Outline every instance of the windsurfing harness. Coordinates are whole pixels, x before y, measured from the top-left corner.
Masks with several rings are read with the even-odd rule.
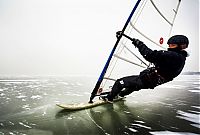
[[[155,67],[151,67],[153,68],[146,68],[148,69],[141,71],[143,72],[140,72],[139,78],[140,78],[144,86],[142,87],[146,88],[155,89],[153,88],[164,83],[168,81],[167,80],[161,76],[158,72]]]
[[[185,61],[187,56],[187,52],[183,50],[175,49],[171,49],[167,51],[159,50],[161,51],[154,50],[154,51],[149,48],[142,42],[140,42],[140,43],[137,47],[142,56],[148,61],[154,64],[155,66],[156,67],[146,69],[140,73],[140,77],[143,83],[149,87],[149,88],[153,88],[156,86],[169,81],[172,81],[173,79],[174,78],[180,74],[185,64]]]

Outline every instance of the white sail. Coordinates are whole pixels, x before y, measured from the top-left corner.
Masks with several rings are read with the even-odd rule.
[[[179,0],[169,0],[165,1],[161,0],[142,0],[139,5],[128,26],[124,32],[124,34],[142,41],[150,48],[153,50],[158,50],[163,49],[164,51],[167,47],[167,41],[170,36],[176,16],[177,15],[179,6],[181,1]],[[130,40],[123,36],[122,37],[109,65],[103,81],[101,85],[102,88],[107,90],[111,88],[108,88],[114,84],[113,80],[126,76],[134,75],[138,75],[140,71],[144,70],[146,68],[151,65],[140,55],[137,49],[132,44]]]

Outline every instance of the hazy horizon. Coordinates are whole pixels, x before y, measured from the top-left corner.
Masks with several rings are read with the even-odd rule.
[[[108,1],[104,0],[98,1],[87,0],[83,1],[79,0],[67,0],[69,1],[61,0],[33,0],[0,0],[0,63],[0,75],[78,75],[99,76],[103,67],[116,40],[115,34],[117,30],[121,30],[135,2],[135,1],[114,0]],[[174,34],[183,34],[187,35],[190,41],[189,48],[190,57],[188,57],[184,71],[199,71],[199,0],[182,0],[178,14],[175,23],[173,31]]]

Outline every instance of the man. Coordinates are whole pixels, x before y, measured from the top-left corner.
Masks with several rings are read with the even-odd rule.
[[[153,89],[157,86],[167,82],[171,81],[180,74],[185,64],[186,57],[188,56],[187,52],[183,49],[185,49],[188,47],[189,41],[187,37],[183,35],[177,35],[173,36],[169,39],[167,43],[169,47],[167,51],[160,51],[154,50],[154,51],[150,49],[141,41],[137,39],[132,39],[124,34],[122,34],[126,37],[127,37],[132,40],[133,45],[137,48],[143,57],[149,62],[154,64],[154,67],[148,68],[143,71],[138,75],[128,76],[117,80],[114,84],[110,93],[106,96],[102,97],[105,101],[112,102],[115,97],[119,96],[123,97],[133,92],[133,91],[137,91],[141,89]]]

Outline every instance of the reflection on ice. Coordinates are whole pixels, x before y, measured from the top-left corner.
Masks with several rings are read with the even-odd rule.
[[[67,85],[68,87],[69,83],[65,82],[56,82],[59,84]]]
[[[136,121],[134,122],[141,123],[146,123],[143,121]]]
[[[24,105],[23,104],[22,108],[28,110],[30,110],[30,105],[28,104]]]
[[[200,93],[200,90],[189,90],[190,92],[199,93]]]
[[[19,124],[27,128],[33,128],[29,126],[28,125],[23,123],[24,122],[19,122]]]
[[[36,96],[31,96],[32,99],[41,99],[43,97],[39,95],[34,95]]]
[[[19,99],[27,97],[28,96],[22,95],[15,97],[18,98],[19,98]]]
[[[132,112],[124,111],[124,113],[130,114]]]
[[[74,119],[71,117],[66,118],[69,120],[70,120]]]
[[[32,84],[25,87],[29,88],[33,88],[31,89],[36,88],[39,86],[35,85],[32,85]]]
[[[2,93],[1,92],[0,96],[4,96],[6,94]]]
[[[9,125],[14,125],[14,123],[10,121],[9,122],[8,121]]]
[[[161,88],[165,88],[178,89],[182,89],[186,87],[182,85],[178,85],[167,83],[159,86],[157,87]]]
[[[134,124],[130,124],[135,127],[140,127],[148,129],[151,129],[151,127],[148,127],[144,125],[140,124],[136,124],[132,123]]]
[[[200,109],[200,106],[190,106],[194,108]]]
[[[133,132],[137,132],[137,130],[132,128],[128,128],[129,130]],[[128,134],[128,133],[127,132],[127,134]]]
[[[164,131],[161,131],[157,132],[149,132],[153,135],[196,135],[198,134],[184,132],[178,132]]]
[[[70,94],[70,96],[76,96],[80,97],[84,95],[76,94]]]
[[[176,116],[176,117],[189,121],[194,123],[199,124],[200,127],[200,114],[191,113],[185,112],[178,110],[177,114],[181,115],[180,116]]]

